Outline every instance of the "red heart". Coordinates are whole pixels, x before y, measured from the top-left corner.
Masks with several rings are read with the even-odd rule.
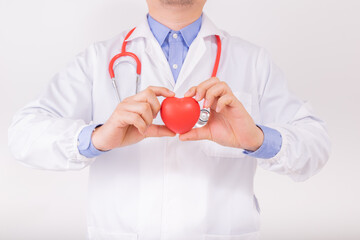
[[[198,102],[194,99],[190,97],[181,98],[171,97],[167,97],[162,103],[160,111],[161,117],[166,126],[172,131],[176,133],[182,134],[188,132],[194,127],[198,120],[200,115],[200,106]]]

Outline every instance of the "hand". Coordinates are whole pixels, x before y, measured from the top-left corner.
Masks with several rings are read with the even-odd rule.
[[[175,136],[175,134],[166,127],[152,124],[153,120],[157,115],[160,109],[160,104],[156,96],[173,97],[175,94],[166,88],[162,87],[148,87],[147,89],[133,96],[124,99],[116,108],[111,117],[107,120],[105,124],[95,130],[92,135],[92,142],[95,148],[104,151],[137,143],[147,137],[154,137]]]
[[[253,120],[242,104],[234,95],[229,87],[225,82],[221,82],[218,78],[212,78],[192,88],[185,94],[185,97],[195,97],[195,100],[200,101],[204,98],[204,108],[210,108],[210,119],[204,127],[192,129],[190,132],[180,135],[180,140],[185,141],[201,140],[206,139],[211,140],[225,146],[240,148],[252,151],[255,151],[262,145],[264,137],[262,130],[256,126]]]

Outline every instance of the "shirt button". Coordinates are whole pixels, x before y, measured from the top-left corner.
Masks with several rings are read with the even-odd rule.
[[[174,39],[177,39],[178,35],[179,34],[174,33],[173,36]]]
[[[178,65],[177,64],[173,64],[172,68],[173,66],[173,69],[177,69],[178,67]]]

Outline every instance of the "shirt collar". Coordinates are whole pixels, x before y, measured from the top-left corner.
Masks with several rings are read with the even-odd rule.
[[[168,35],[172,30],[154,19],[148,14],[147,18],[148,20],[149,26],[154,36],[161,46],[162,46],[164,42]],[[185,27],[179,31],[188,47],[190,47],[191,44],[197,36],[201,28],[202,22],[202,16],[200,16],[196,21]]]
[[[190,47],[191,44],[197,36],[201,28],[202,20],[202,16],[200,16],[197,20],[184,28],[180,30],[181,33],[188,47]]]
[[[167,36],[171,30],[171,29],[160,23],[151,17],[149,13],[147,16],[147,17],[150,29],[156,39],[159,43],[161,45],[163,44]]]
[[[224,32],[215,26],[214,24],[205,13],[203,13],[202,18],[201,28],[198,34],[199,39],[200,38],[205,38],[209,36],[218,35],[219,35],[222,40],[226,35],[225,32]],[[152,32],[150,28],[149,23],[147,16],[144,16],[143,20],[138,24],[135,30],[132,35],[128,38],[127,42],[140,38],[148,39],[152,37],[156,41],[157,41]]]

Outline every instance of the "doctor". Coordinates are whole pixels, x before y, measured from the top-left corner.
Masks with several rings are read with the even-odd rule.
[[[328,159],[329,141],[323,122],[314,115],[309,105],[303,102],[289,92],[283,75],[264,50],[218,29],[202,11],[206,0],[147,0],[149,13],[127,40],[127,51],[135,53],[142,62],[142,78],[139,84],[139,92],[135,94],[135,69],[131,58],[120,59],[115,68],[121,101],[119,104],[114,96],[108,70],[109,60],[121,51],[121,45],[129,29],[110,40],[93,44],[65,69],[54,77],[43,95],[17,113],[9,130],[9,145],[16,159],[32,167],[51,170],[78,170],[90,166],[88,227],[89,239],[150,240],[166,239],[197,240],[234,240],[259,239],[259,209],[253,188],[253,180],[257,165],[274,172],[287,175],[296,181],[303,181],[315,174],[322,168]],[[176,137],[162,122],[159,112],[162,99],[176,95],[193,97],[211,110],[211,116],[207,125]],[[222,44],[222,54],[217,78],[210,78],[217,52],[216,35],[220,36]]]

